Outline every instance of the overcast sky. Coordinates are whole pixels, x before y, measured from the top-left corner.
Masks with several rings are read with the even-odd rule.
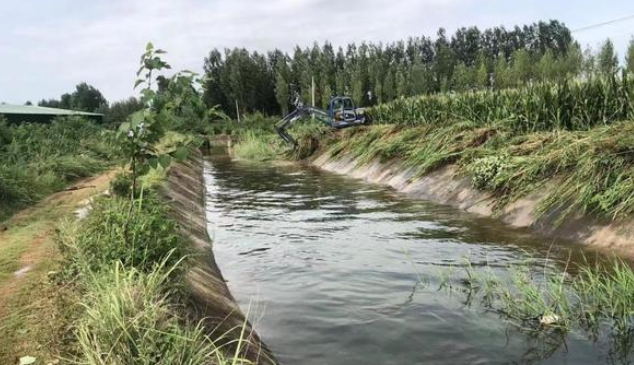
[[[542,20],[557,19],[576,29],[634,14],[634,1],[628,0],[334,0],[56,0],[0,0],[0,101],[23,104],[26,100],[36,101],[45,98],[58,98],[61,93],[72,91],[77,83],[85,81],[100,89],[106,98],[112,101],[136,95],[132,87],[140,53],[148,40],[168,51],[167,59],[175,69],[201,70],[204,57],[212,48],[241,47],[263,51],[275,48],[290,50],[294,45],[309,46],[315,41],[329,40],[336,46],[359,41],[385,42],[423,35],[434,36],[438,27],[445,27],[450,33],[458,27],[474,25],[483,28],[499,25],[510,27]],[[584,47],[589,44],[595,48],[605,37],[613,38],[620,55],[624,54],[627,42],[634,33],[634,18],[574,34]]]

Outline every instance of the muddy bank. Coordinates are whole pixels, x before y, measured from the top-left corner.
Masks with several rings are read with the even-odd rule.
[[[276,360],[245,319],[244,315],[230,292],[222,275],[215,261],[210,238],[207,231],[204,202],[205,194],[205,189],[203,181],[203,158],[201,153],[197,152],[185,162],[174,165],[170,170],[168,181],[163,193],[183,231],[188,238],[194,243],[195,257],[193,265],[187,275],[187,282],[190,288],[191,296],[190,307],[195,318],[203,320],[211,338],[215,339],[222,336],[225,341],[238,341],[240,337],[246,322],[246,328],[242,337],[249,344],[246,350],[246,358],[258,364],[266,365],[271,364],[278,364]]]
[[[616,252],[621,255],[634,257],[634,220],[618,221],[606,221],[591,217],[579,215],[573,216],[560,224],[556,224],[557,211],[548,212],[538,218],[537,205],[547,196],[546,192],[535,193],[507,205],[499,211],[493,210],[498,202],[492,194],[474,189],[469,178],[459,174],[457,166],[451,165],[439,169],[422,177],[416,177],[412,169],[405,167],[401,161],[380,162],[378,159],[363,165],[359,160],[344,154],[334,157],[326,152],[310,159],[309,163],[325,170],[363,179],[370,182],[388,185],[399,191],[415,197],[453,206],[471,213],[487,216],[493,216],[514,227],[526,227],[545,237],[555,237],[569,239],[584,243],[591,247],[606,251]]]

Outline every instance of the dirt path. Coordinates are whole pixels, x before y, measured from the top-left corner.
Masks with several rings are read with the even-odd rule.
[[[36,205],[20,212],[6,222],[0,223],[0,364],[18,364],[20,356],[34,356],[38,358],[37,364],[46,364],[53,359],[54,351],[50,345],[55,341],[53,328],[57,325],[54,293],[57,288],[49,284],[48,273],[57,269],[59,253],[54,242],[55,231],[62,220],[73,215],[74,211],[91,197],[107,189],[115,171],[111,171],[101,175],[83,180],[71,186],[67,190],[55,193]]]

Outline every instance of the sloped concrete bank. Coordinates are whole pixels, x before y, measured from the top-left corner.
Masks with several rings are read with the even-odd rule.
[[[194,317],[203,321],[212,339],[222,336],[224,342],[239,341],[242,337],[247,359],[256,364],[267,365],[277,364],[277,361],[249,324],[229,290],[215,260],[212,248],[212,243],[207,231],[205,212],[205,187],[203,179],[203,156],[198,150],[187,161],[173,165],[169,171],[168,181],[163,194],[172,210],[174,217],[179,223],[184,233],[194,244],[194,261],[187,275],[187,282],[191,293],[190,308]]]
[[[334,157],[322,152],[308,162],[325,170],[358,178],[371,182],[388,185],[399,191],[415,197],[453,206],[468,212],[486,216],[493,216],[514,227],[527,227],[533,229],[537,234],[547,237],[556,237],[574,240],[603,251],[614,252],[630,258],[634,257],[634,220],[620,221],[605,221],[582,215],[574,216],[559,225],[555,224],[557,212],[553,211],[538,217],[537,210],[540,201],[548,195],[544,192],[539,192],[518,200],[504,207],[501,211],[495,212],[496,199],[492,194],[474,189],[469,178],[459,174],[457,166],[451,165],[439,169],[422,177],[416,177],[412,169],[406,167],[401,161],[380,162],[378,159],[363,165],[359,160],[344,153]]]

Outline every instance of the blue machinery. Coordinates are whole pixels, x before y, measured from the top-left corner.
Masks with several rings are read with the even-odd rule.
[[[363,109],[355,108],[351,97],[343,97],[339,96],[331,99],[329,103],[329,107],[327,111],[319,108],[308,106],[304,106],[300,103],[297,103],[297,108],[278,122],[275,126],[276,131],[285,142],[294,146],[298,143],[289,134],[287,130],[297,121],[303,118],[311,117],[336,129],[363,124],[368,121]]]

